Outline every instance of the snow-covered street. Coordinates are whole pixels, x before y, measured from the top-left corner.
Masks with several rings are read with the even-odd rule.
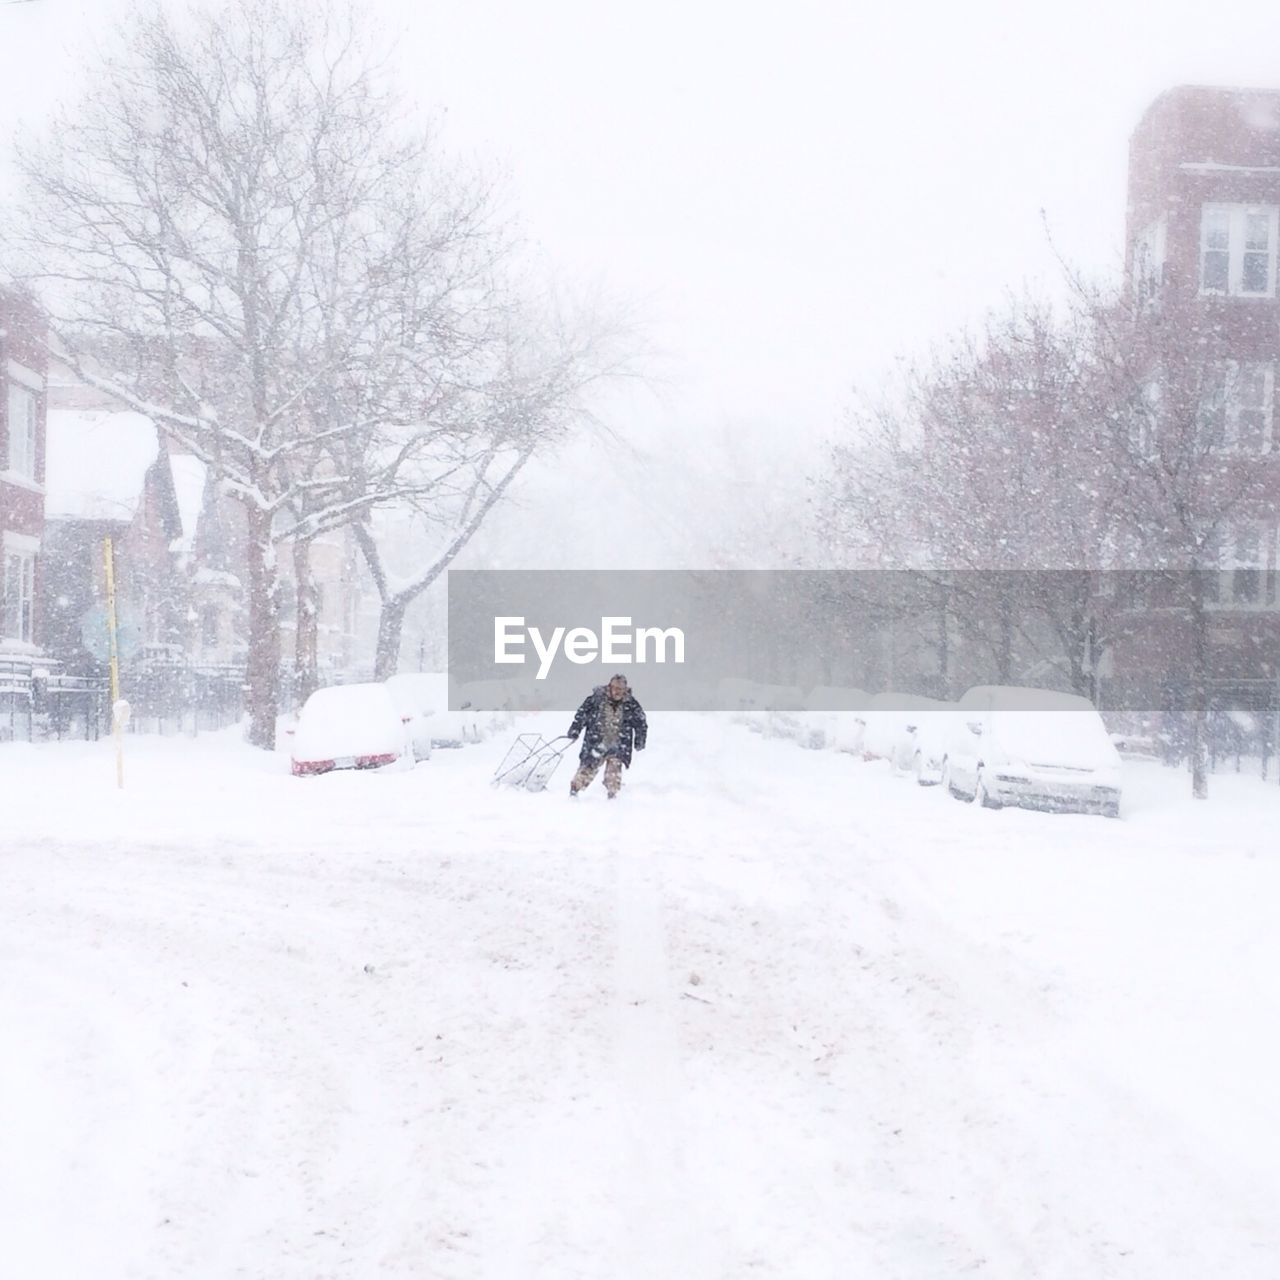
[[[0,856],[0,1198],[6,1275],[36,1278],[212,1277],[807,1277],[1274,1278],[1280,1247],[1280,1032],[1277,841],[1280,790],[1243,777],[1214,779],[1224,802],[1193,807],[1182,775],[1129,764],[1125,821],[980,810],[853,760],[756,737],[720,718],[661,714],[617,805],[598,788],[570,803],[566,768],[546,795],[492,791],[487,781],[504,743],[440,753],[414,771],[299,779],[230,736],[130,740],[127,791],[116,793],[110,743],[11,747]]]

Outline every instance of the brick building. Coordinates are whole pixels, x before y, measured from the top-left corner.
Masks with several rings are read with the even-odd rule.
[[[45,325],[39,310],[27,299],[14,291],[0,289],[0,540],[2,547],[3,608],[0,612],[0,653],[12,662],[39,653],[41,619],[35,605],[44,522],[45,437],[47,352],[44,345]]]
[[[1280,353],[1280,299],[1277,295],[1277,249],[1280,242],[1280,90],[1248,90],[1181,87],[1162,94],[1146,112],[1131,139],[1127,215],[1127,285],[1136,296],[1173,309],[1184,324],[1183,342],[1193,344],[1220,368],[1217,387],[1206,387],[1205,446],[1223,465],[1235,465],[1267,483],[1257,487],[1257,502],[1222,553],[1224,561],[1258,568],[1274,566],[1276,550],[1276,500],[1280,493],[1280,443],[1274,410],[1276,366]]]
[[[1273,720],[1280,669],[1277,580],[1280,563],[1280,430],[1275,411],[1277,369],[1280,364],[1280,298],[1277,291],[1277,264],[1280,259],[1280,91],[1182,86],[1163,93],[1149,106],[1131,137],[1128,179],[1126,287],[1137,306],[1157,308],[1168,319],[1174,358],[1201,371],[1192,463],[1203,479],[1187,488],[1209,532],[1203,579],[1212,620],[1207,658],[1217,705],[1252,710],[1260,727]],[[1114,672],[1123,679],[1149,658],[1157,636],[1173,651],[1187,651],[1186,621],[1154,609],[1146,627],[1113,655]]]

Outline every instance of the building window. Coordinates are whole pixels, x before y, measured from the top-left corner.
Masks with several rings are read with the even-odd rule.
[[[1274,368],[1270,362],[1242,362],[1228,361],[1208,376],[1202,397],[1199,423],[1201,448],[1210,451],[1230,450],[1254,455],[1269,452],[1271,448],[1274,392]]]
[[[1205,570],[1203,580],[1205,602],[1212,607],[1258,608],[1275,606],[1277,586],[1276,560],[1277,528],[1274,524],[1255,521],[1243,521],[1225,530],[1221,538],[1204,539],[1200,561]]]
[[[1141,403],[1137,407],[1137,411],[1129,417],[1127,428],[1128,447],[1135,456],[1144,459],[1153,457],[1156,451],[1157,430],[1156,425],[1162,411],[1162,393],[1158,377],[1153,377],[1142,389]]]
[[[4,557],[3,637],[28,643],[33,642],[34,569],[35,559],[34,553],[6,551]]]
[[[1274,292],[1277,233],[1277,207],[1271,206],[1205,204],[1202,211],[1200,288],[1202,294],[1245,296],[1272,296]]]
[[[1194,571],[1198,577],[1204,604],[1211,606],[1218,604],[1221,598],[1221,583],[1223,560],[1223,540],[1219,531],[1215,529],[1207,531],[1201,536]]]
[[[32,390],[19,384],[11,382],[8,389],[8,426],[9,448],[8,467],[11,472],[33,482],[36,478],[37,424],[37,398]]]
[[[1274,378],[1272,365],[1268,362],[1237,363],[1231,383],[1233,393],[1229,406],[1229,428],[1235,449],[1247,453],[1261,453],[1269,450],[1271,441],[1271,426]]]
[[[1151,225],[1137,237],[1134,249],[1133,276],[1138,305],[1143,305],[1156,298],[1163,283],[1163,275],[1166,256],[1167,220],[1162,217]]]
[[[1262,565],[1262,540],[1260,528],[1252,525],[1244,525],[1236,530],[1232,563],[1231,596],[1235,604],[1248,605],[1258,604],[1260,597]]]
[[[1227,433],[1226,429],[1229,369],[1225,364],[1210,369],[1205,378],[1200,399],[1198,423],[1200,449],[1207,451],[1217,451],[1225,448]]]
[[[1273,247],[1273,215],[1271,211],[1246,210],[1244,214],[1244,246],[1242,258],[1241,285],[1239,292],[1247,294],[1268,294],[1271,290],[1271,262]]]

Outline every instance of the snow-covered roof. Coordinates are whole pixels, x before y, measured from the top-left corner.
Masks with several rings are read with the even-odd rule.
[[[46,518],[60,518],[131,521],[141,501],[146,473],[160,452],[156,427],[145,415],[130,411],[50,409],[48,414],[46,469]]]
[[[207,477],[207,467],[200,459],[188,454],[170,454],[169,461],[182,530],[180,541],[182,550],[191,551],[202,511]]]

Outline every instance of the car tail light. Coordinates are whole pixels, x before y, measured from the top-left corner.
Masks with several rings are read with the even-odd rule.
[[[292,763],[292,776],[304,776],[321,774],[333,770],[336,762],[332,760],[301,761],[294,759]]]

